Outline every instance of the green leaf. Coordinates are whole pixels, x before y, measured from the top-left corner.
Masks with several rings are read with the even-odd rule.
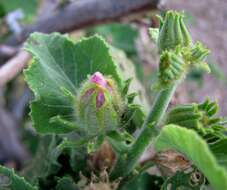
[[[56,190],[78,190],[78,189],[72,178],[68,177],[66,177],[66,176],[58,180],[58,183],[56,187]]]
[[[1,177],[0,185],[0,189],[4,189],[17,190],[21,189],[26,190],[37,190],[37,188],[33,186],[27,182],[26,182],[24,178],[17,175],[15,173],[13,169],[9,169],[5,167],[1,166],[0,167],[0,179]]]
[[[221,166],[222,164],[226,169],[227,167],[227,147],[226,149],[227,145],[227,138],[224,138],[219,140],[213,144],[210,145],[211,150],[215,156]]]
[[[89,38],[85,38],[75,44],[65,36],[56,33],[49,35],[38,33],[33,33],[29,38],[25,44],[25,49],[33,54],[33,61],[25,72],[25,78],[35,95],[35,100],[31,106],[31,114],[33,122],[33,126],[41,133],[65,133],[73,130],[74,129],[73,125],[64,125],[64,122],[52,122],[51,118],[59,118],[66,123],[76,121],[74,110],[75,110],[75,105],[74,98],[78,89],[83,81],[88,78],[87,76],[97,71],[99,71],[105,75],[111,75],[117,83],[119,87],[122,87],[122,81],[116,66],[109,52],[109,47],[102,38],[97,35]]]
[[[130,54],[135,54],[136,52],[135,42],[138,36],[138,30],[130,25],[129,24],[115,23],[110,23],[112,24],[108,24],[96,27],[91,29],[90,33],[97,33],[101,35],[115,47],[121,49],[127,53]]]
[[[30,183],[34,184],[38,184],[40,178],[41,179],[47,179],[48,176],[52,175],[56,175],[57,173],[62,167],[58,160],[59,156],[62,154],[62,150],[60,150],[56,148],[60,139],[61,138],[54,136],[56,135],[46,135],[40,138],[38,148],[36,153],[32,160],[31,160],[21,172],[21,173]]]
[[[210,183],[214,189],[218,190],[223,189],[227,189],[227,172],[224,168],[220,166],[206,143],[195,131],[174,125],[166,125],[162,130],[160,134],[157,138],[155,144],[155,148],[159,151],[169,149],[173,149],[182,153],[205,175]]]

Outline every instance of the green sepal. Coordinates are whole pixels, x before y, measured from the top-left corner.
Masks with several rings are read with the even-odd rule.
[[[181,54],[175,51],[163,51],[163,52],[160,57],[160,61],[158,75],[159,80],[158,81],[158,87],[167,87],[179,80],[185,75],[186,67],[185,61],[184,60]]]
[[[136,96],[138,96],[138,93],[136,92],[132,93],[131,93],[127,95],[127,102],[128,104],[132,104]]]
[[[198,42],[196,42],[192,48],[191,51],[191,56],[190,58],[192,63],[201,62],[203,62],[209,53],[210,51],[206,48],[204,47],[202,43]]]
[[[122,91],[122,93],[121,93],[123,97],[127,96],[129,89],[129,87],[133,79],[134,78],[130,78],[126,80],[125,79],[124,85]]]
[[[187,47],[182,49],[182,53],[183,53],[185,60],[193,66],[197,68],[201,69],[209,73],[210,73],[210,69],[208,64],[205,62],[206,58],[210,51],[205,47],[204,46],[201,42],[197,42],[191,47]]]
[[[118,125],[119,118],[112,104],[107,101],[109,100],[106,100],[106,101],[103,106],[97,109],[96,104],[96,93],[93,93],[86,104],[80,103],[79,102],[78,110],[79,116],[78,114],[79,121],[82,125],[85,130],[88,134],[89,135],[97,134],[101,132],[105,132],[116,129]],[[110,99],[109,95],[107,93],[103,93],[105,94],[105,99]]]
[[[191,46],[192,41],[191,38],[191,37],[184,23],[183,18],[183,13],[181,13],[174,11],[167,11],[167,12],[163,18],[163,23],[160,28],[158,39],[158,46],[159,52],[161,52],[165,50],[175,49],[178,46],[182,47]]]

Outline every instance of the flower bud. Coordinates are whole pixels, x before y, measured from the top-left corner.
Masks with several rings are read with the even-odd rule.
[[[195,43],[193,47],[192,47],[190,51],[188,60],[192,63],[191,64],[195,66],[204,70],[205,71],[210,72],[210,70],[209,65],[205,62],[206,58],[209,53],[209,50],[203,46],[203,44],[199,42],[198,42],[196,43]]]
[[[159,82],[161,86],[167,86],[178,80],[184,75],[185,71],[185,63],[181,55],[182,54],[177,53],[173,51],[164,51],[161,55],[160,57],[159,72],[158,71]]]
[[[188,72],[192,67],[197,67],[209,72],[210,70],[208,65],[204,62],[209,52],[209,50],[205,48],[202,44],[198,42],[193,45],[191,37],[186,27],[183,20],[183,14],[175,11],[167,11],[163,17],[159,17],[160,25],[158,29],[156,27],[155,29],[151,28],[149,30],[150,37],[157,43],[160,55],[159,74],[158,73],[159,79],[157,86],[159,88],[165,88],[180,81]]]
[[[198,42],[192,47],[191,52],[191,62],[195,63],[200,62],[204,62],[205,59],[209,53],[209,50],[203,46],[204,45],[199,42]]]
[[[121,101],[115,83],[111,78],[107,78],[103,76],[100,72],[95,72],[82,86],[80,92],[77,99],[78,106],[77,113],[79,119],[86,131],[90,134],[97,134],[101,131],[104,132],[112,130],[118,125],[119,116],[121,112]]]
[[[161,51],[166,50],[174,49],[178,46],[184,47],[189,46],[190,46],[192,42],[191,37],[184,23],[183,19],[183,15],[184,14],[173,11],[168,11],[164,17],[162,19],[162,23],[159,30],[158,43],[159,52],[163,52]]]
[[[217,124],[220,120],[220,118],[213,116],[216,114],[218,107],[216,102],[211,102],[208,98],[206,101],[200,104],[179,105],[171,109],[167,116],[166,120],[166,124],[176,124],[185,127],[189,128],[193,128],[200,131],[200,132],[204,132],[203,128],[204,129],[210,127]]]

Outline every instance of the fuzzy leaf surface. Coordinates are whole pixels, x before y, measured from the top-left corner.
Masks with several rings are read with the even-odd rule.
[[[218,141],[210,145],[211,150],[216,157],[220,165],[223,165],[226,169],[227,167],[227,148],[226,150],[227,144],[227,138],[222,138],[224,139],[221,139]]]
[[[33,61],[25,72],[25,78],[35,95],[35,99],[32,103],[31,108],[31,114],[34,126],[39,133],[65,133],[74,130],[74,127],[70,125],[64,125],[63,120],[73,122],[77,121],[76,120],[74,112],[75,108],[75,103],[74,98],[82,82],[86,79],[88,75],[92,74],[97,71],[101,72],[105,75],[111,75],[121,88],[122,81],[118,71],[117,66],[115,65],[109,52],[109,47],[102,38],[97,35],[89,38],[85,38],[76,43],[72,42],[68,37],[55,33],[49,35],[38,33],[33,33],[25,44],[25,49],[33,54]],[[52,118],[60,118],[61,122],[56,121]]]

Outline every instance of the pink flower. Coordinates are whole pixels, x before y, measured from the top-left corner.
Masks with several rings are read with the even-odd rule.
[[[84,95],[83,94],[83,98],[86,98],[90,96],[94,93],[96,92],[96,108],[100,108],[105,103],[105,99],[104,90],[108,90],[111,94],[112,92],[112,88],[111,86],[104,76],[100,72],[96,72],[90,77],[89,82],[96,84],[96,87],[98,88],[92,88],[86,91]]]
[[[97,72],[96,72],[91,76],[89,81],[96,84],[105,89],[108,89],[109,92],[112,92],[112,88],[110,84],[109,83],[102,74],[103,73]]]
[[[107,86],[107,82],[105,78],[102,74],[103,73],[97,72],[96,72],[91,76],[89,81],[98,85],[104,88],[108,87]]]

